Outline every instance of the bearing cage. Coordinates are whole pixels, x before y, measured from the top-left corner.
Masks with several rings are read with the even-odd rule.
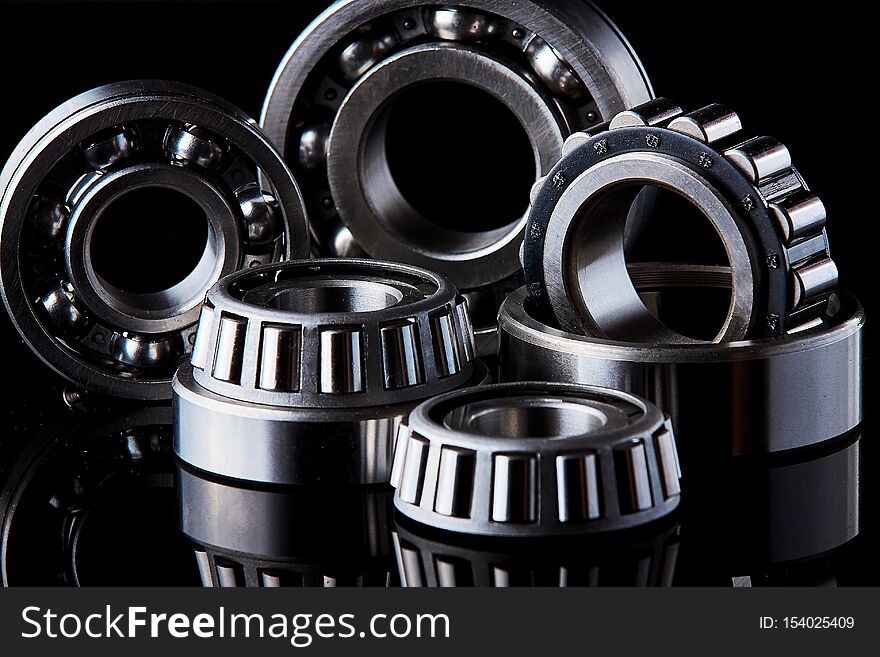
[[[721,192],[743,233],[744,241],[752,256],[749,265],[753,274],[752,313],[746,330],[727,339],[774,337],[817,323],[826,311],[829,296],[837,282],[837,269],[830,257],[824,215],[803,233],[780,226],[787,205],[807,201],[821,205],[791,162],[786,147],[773,139],[761,137],[744,138],[737,115],[716,104],[688,114],[666,99],[657,99],[625,112],[591,131],[572,135],[567,142],[562,159],[534,188],[522,256],[527,290],[544,308],[551,309],[558,322],[567,330],[586,329],[602,333],[601,327],[583,326],[584,318],[577,317],[570,300],[561,298],[557,290],[550,296],[547,280],[556,273],[545,270],[545,252],[552,215],[569,186],[597,165],[625,154],[656,154],[675,159],[708,180]],[[800,273],[815,266],[825,269],[829,274],[812,291],[803,281]],[[720,114],[730,126],[715,136],[704,131]],[[760,158],[768,154],[779,156],[764,170]]]
[[[295,181],[275,150],[241,111],[211,94],[177,83],[138,81],[107,85],[77,96],[47,115],[24,138],[5,167],[0,182],[2,201],[3,298],[19,332],[41,359],[61,375],[79,385],[104,394],[141,399],[170,398],[170,378],[181,357],[190,352],[202,293],[215,279],[238,268],[300,254],[307,248],[304,208]],[[196,269],[182,281],[183,306],[168,307],[163,321],[151,306],[117,313],[115,300],[104,302],[106,292],[91,270],[82,253],[104,208],[133,189],[153,189],[148,179],[129,188],[125,177],[139,169],[156,170],[172,182],[168,188],[181,193],[203,209],[208,228],[206,248]],[[76,238],[70,239],[80,207],[89,214]],[[85,206],[99,191],[112,200]],[[196,193],[215,199],[210,213]],[[258,178],[268,184],[272,196],[261,193]]]

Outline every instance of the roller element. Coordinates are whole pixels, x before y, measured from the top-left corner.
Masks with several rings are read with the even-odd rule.
[[[350,83],[358,79],[397,45],[397,37],[391,34],[387,34],[371,38],[360,39],[352,43],[343,50],[339,58],[339,68],[346,81]]]
[[[216,563],[217,580],[220,587],[225,588],[231,588],[241,586],[243,582],[243,577],[238,566]]]
[[[668,125],[669,129],[688,135],[707,144],[712,144],[722,140],[742,130],[742,124],[737,114],[723,105],[717,104],[712,104],[693,112],[674,118]]]
[[[568,136],[563,144],[562,153],[562,157],[565,157],[587,142],[594,136],[608,129],[609,129],[609,122],[593,126],[588,130],[574,132]],[[532,203],[538,191],[533,187],[532,192]],[[542,183],[546,177],[541,177],[538,181]]]
[[[390,390],[397,389],[424,383],[424,376],[421,351],[417,330],[416,320],[408,320],[403,322],[381,328],[380,333],[382,345],[383,369],[386,389]]]
[[[658,98],[647,102],[634,108],[619,113],[609,121],[609,129],[614,129],[628,127],[661,126],[682,114],[682,108],[668,99]]]
[[[450,447],[445,447],[441,449],[437,486],[435,496],[434,510],[438,513],[449,516],[466,518],[470,516],[470,510],[472,501],[476,456],[474,451]]]
[[[359,328],[326,328],[320,331],[319,389],[321,393],[334,394],[347,394],[361,392],[365,390],[365,373],[363,363],[363,333]]]
[[[476,357],[476,353],[474,328],[470,318],[467,299],[463,295],[456,303],[454,308],[455,320],[460,336],[459,343],[462,351],[462,355],[465,362],[469,362]]]
[[[537,459],[529,456],[498,454],[493,458],[492,505],[491,517],[493,521],[509,523],[531,523],[537,520],[536,495],[536,481]]]
[[[838,270],[836,265],[829,257],[819,261],[792,269],[793,290],[792,299],[792,311],[833,292],[838,282]]]
[[[141,335],[124,332],[114,334],[110,346],[111,357],[124,364],[134,367],[152,368],[170,365],[182,353],[179,336],[175,335],[153,338]]]
[[[675,448],[673,434],[668,430],[664,430],[654,435],[655,450],[658,455],[661,472],[661,478],[664,496],[668,499],[681,494],[680,481],[681,475],[677,452]]]
[[[216,314],[215,310],[209,305],[203,305],[200,315],[191,356],[191,361],[194,367],[203,370],[209,366],[211,357],[211,336],[214,330],[214,322]]]
[[[645,446],[643,441],[639,440],[626,447],[616,450],[615,457],[618,479],[619,497],[622,513],[629,514],[647,510],[653,506],[653,502]]]
[[[407,439],[403,453],[403,466],[400,470],[398,492],[400,499],[407,503],[414,504],[418,503],[421,497],[422,488],[424,484],[429,451],[429,445],[427,441],[413,434]]]
[[[584,92],[584,85],[568,65],[550,45],[536,34],[527,44],[524,51],[529,62],[535,74],[552,92],[566,97],[576,98]]]
[[[88,322],[87,317],[83,311],[79,308],[74,289],[70,283],[63,281],[57,281],[52,288],[40,298],[40,303],[48,315],[54,326],[68,334],[76,334],[83,330]]]
[[[245,352],[244,348],[247,329],[247,320],[227,314],[222,314],[220,321],[217,343],[212,372],[213,378],[232,383],[240,383]]]
[[[428,10],[426,23],[429,32],[441,39],[451,41],[478,41],[490,39],[498,34],[498,24],[488,16],[451,7],[434,10]]]
[[[211,575],[211,564],[207,552],[200,550],[195,550],[195,557],[201,581],[203,587],[213,587],[213,579]]]
[[[263,325],[261,333],[258,378],[258,387],[265,390],[293,392],[300,390],[300,372],[302,341],[302,327],[291,326]]]
[[[40,196],[34,200],[31,210],[34,231],[45,241],[51,243],[57,242],[62,239],[66,228],[70,213],[69,209],[65,204],[46,197]]]
[[[298,154],[298,163],[303,169],[310,170],[314,170],[326,164],[327,146],[331,127],[327,124],[320,124],[304,129],[300,138]]]
[[[434,353],[438,376],[443,377],[450,376],[458,373],[461,368],[460,356],[458,347],[459,343],[455,336],[455,327],[453,317],[449,311],[432,316],[431,321]]]
[[[805,236],[819,231],[824,227],[826,219],[826,208],[819,198],[807,192],[802,192],[791,195],[770,206],[776,217],[785,240],[789,244]]]
[[[792,168],[792,161],[788,149],[776,139],[769,137],[755,137],[725,152],[725,156],[732,162],[755,184],[762,184],[766,179]]]
[[[330,249],[335,257],[347,258],[364,257],[363,251],[354,238],[351,232],[348,228],[343,226],[337,230],[332,239]]]
[[[215,170],[221,167],[225,153],[225,149],[213,141],[211,136],[205,131],[194,125],[183,127],[172,126],[167,130],[164,141],[164,146],[171,158],[173,163],[183,165],[194,164],[206,170]]]
[[[83,154],[88,165],[93,169],[103,171],[108,169],[120,162],[130,158],[136,147],[134,137],[124,129],[120,129],[97,140],[91,141],[83,146]]]
[[[556,458],[557,493],[560,522],[594,520],[600,518],[602,514],[601,485],[599,481],[599,468],[596,453],[560,456]]]
[[[272,571],[262,570],[259,572],[260,586],[266,588],[280,588],[282,585],[282,580],[279,574],[273,573]]]
[[[263,247],[273,244],[281,232],[281,221],[276,209],[275,199],[270,195],[263,192],[257,183],[251,183],[235,191],[235,195],[238,200],[244,223],[244,237],[247,244],[252,247]]]

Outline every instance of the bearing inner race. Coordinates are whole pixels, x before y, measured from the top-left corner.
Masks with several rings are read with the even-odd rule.
[[[576,179],[562,195],[551,217],[547,232],[548,245],[543,255],[548,294],[555,312],[564,325],[582,325],[586,330],[609,338],[636,342],[689,343],[700,341],[671,329],[648,309],[632,281],[624,248],[624,236],[628,214],[637,195],[648,184],[680,194],[704,215],[720,238],[730,266],[731,278],[730,304],[723,323],[712,342],[740,339],[749,327],[754,309],[754,278],[745,238],[726,200],[709,182],[675,159],[666,156],[624,154],[600,163]],[[562,252],[562,276],[552,274],[559,270],[558,255]]]

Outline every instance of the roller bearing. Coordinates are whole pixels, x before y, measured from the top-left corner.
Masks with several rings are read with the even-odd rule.
[[[568,0],[552,3],[506,0],[463,0],[447,5],[426,0],[359,1],[343,0],[333,5],[298,38],[278,68],[263,108],[262,124],[305,186],[316,253],[339,257],[373,257],[418,265],[446,275],[471,300],[479,355],[496,355],[496,315],[499,302],[521,281],[517,254],[525,223],[526,195],[520,208],[501,209],[497,206],[511,199],[508,176],[490,209],[467,221],[461,221],[462,209],[437,211],[437,199],[450,195],[443,180],[419,180],[413,183],[434,195],[434,202],[424,201],[409,182],[401,183],[388,150],[388,135],[394,134],[395,111],[415,91],[443,90],[442,99],[454,83],[466,89],[460,103],[471,105],[469,124],[484,111],[476,109],[478,95],[499,104],[500,120],[511,115],[522,128],[526,167],[536,172],[513,171],[529,180],[547,171],[558,157],[565,135],[595,124],[653,96],[647,78],[632,49],[608,18],[586,1]],[[492,193],[485,182],[497,172],[486,171],[472,182],[481,199]],[[410,153],[419,145],[418,135],[407,134],[405,148]],[[435,103],[427,101],[414,112],[424,117]],[[500,161],[493,168],[508,166],[509,162]],[[489,129],[498,122],[489,116]]]
[[[177,409],[176,448],[184,462],[216,474],[246,480],[288,484],[328,482],[377,483],[388,482],[392,445],[399,423],[413,405],[433,395],[484,380],[487,370],[474,356],[473,335],[465,301],[445,278],[415,267],[369,260],[317,260],[280,263],[243,271],[221,280],[207,295],[190,364],[182,366],[173,382]]]
[[[392,484],[396,488],[395,505],[404,516],[434,527],[457,532],[499,536],[542,536],[601,532],[632,528],[665,516],[677,507],[680,495],[678,458],[671,426],[658,408],[626,393],[571,385],[514,383],[453,392],[425,402],[412,412],[396,446]]]
[[[147,400],[170,398],[170,379],[179,362],[190,352],[203,295],[220,277],[241,268],[306,254],[308,247],[304,209],[298,188],[282,159],[252,121],[238,109],[209,93],[173,82],[139,81],[107,85],[77,96],[49,113],[23,138],[0,175],[0,245],[3,300],[24,340],[53,370],[83,388],[109,395]],[[161,235],[163,249],[179,245],[181,250],[163,262],[159,253],[144,253],[144,265],[159,263],[156,268],[141,272],[136,243],[145,240],[156,248]],[[166,228],[156,228],[154,222],[176,213]]]
[[[831,297],[827,314],[816,326],[779,337],[714,344],[653,345],[619,342],[559,330],[524,287],[509,296],[498,315],[501,334],[500,378],[505,381],[551,381],[605,386],[645,397],[665,410],[672,417],[685,470],[706,462],[703,457],[734,456],[778,452],[811,446],[842,436],[856,428],[862,420],[862,346],[865,315],[860,303],[851,295],[841,291]],[[656,281],[656,277],[649,285],[667,290],[677,281]],[[708,277],[715,285],[724,272]]]
[[[646,183],[675,190],[703,212],[721,238],[732,272],[731,303],[722,326],[712,340],[716,342],[779,336],[799,327],[812,325],[822,317],[837,283],[837,268],[830,255],[825,228],[825,208],[793,166],[787,148],[773,138],[747,135],[736,113],[716,103],[688,114],[669,100],[658,99],[616,115],[609,123],[568,137],[561,161],[533,188],[529,224],[522,254],[528,291],[551,309],[560,327],[571,332],[586,332],[616,340],[676,344],[696,341],[673,330],[652,315],[639,298],[627,272],[623,240],[629,206]]]

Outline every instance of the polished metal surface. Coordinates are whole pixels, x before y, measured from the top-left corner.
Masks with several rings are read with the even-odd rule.
[[[252,120],[235,107],[210,94],[182,84],[156,81],[136,81],[107,85],[79,95],[47,114],[19,143],[0,176],[0,244],[3,299],[22,338],[52,369],[84,389],[109,395],[147,400],[170,398],[170,379],[181,359],[191,351],[201,302],[208,289],[221,277],[239,269],[308,253],[305,212],[300,192],[283,160]]]
[[[856,299],[843,291],[832,297],[828,316],[817,326],[774,339],[668,346],[627,343],[563,332],[547,322],[524,288],[509,296],[498,315],[501,334],[501,379],[505,381],[556,381],[606,386],[649,398],[672,417],[682,457],[703,448],[707,442],[728,455],[761,454],[805,447],[841,436],[857,427],[863,418],[862,375],[862,344],[865,313]]]
[[[186,463],[213,474],[244,480],[284,484],[329,483],[385,483],[389,480],[393,445],[399,425],[414,405],[438,393],[483,382],[487,370],[475,356],[466,302],[445,278],[415,267],[372,260],[316,260],[278,263],[243,271],[223,279],[208,293],[191,362],[180,368],[174,380],[175,450]]]
[[[395,506],[405,516],[433,527],[462,533],[501,536],[548,536],[616,531],[648,523],[673,511],[678,506],[680,474],[672,427],[657,407],[629,394],[599,388],[545,383],[512,383],[452,392],[422,403],[411,414],[396,444],[391,484],[396,487]]]
[[[321,254],[346,257],[365,255],[423,266],[448,276],[473,303],[479,355],[494,355],[497,308],[504,296],[519,284],[518,252],[525,223],[525,189],[519,209],[516,191],[510,189],[511,176],[530,181],[548,170],[559,156],[565,135],[598,123],[652,96],[650,85],[632,49],[608,18],[586,1],[553,2],[500,0],[465,0],[441,7],[427,0],[341,1],[332,5],[295,42],[277,70],[265,102],[261,123],[297,172],[303,171],[316,251]],[[390,149],[407,152],[408,169],[424,169],[440,156],[486,162],[484,169],[464,175],[447,166],[443,175],[426,174],[414,179],[410,170],[401,172]],[[440,145],[435,137],[452,117],[433,111],[435,103],[448,103],[452,112],[467,108],[467,123],[483,136],[452,135]],[[498,136],[504,144],[522,143],[523,157],[511,158],[487,148],[485,137],[509,118],[512,131]],[[453,186],[468,185],[481,203],[480,216],[464,221],[473,204],[455,200]],[[422,119],[408,120],[405,138],[396,134],[396,112],[417,93],[423,96],[407,112]]]
[[[646,307],[629,277],[627,245],[633,241],[631,208],[637,195],[650,188],[678,194],[708,222],[720,241],[732,278],[729,308],[710,342],[722,342],[779,335],[820,318],[837,283],[837,267],[829,255],[824,207],[793,167],[787,148],[776,140],[744,134],[739,116],[717,103],[689,113],[665,99],[657,99],[615,116],[608,124],[569,137],[562,161],[532,189],[532,204],[523,255],[528,290],[551,308],[560,327],[570,332],[591,334],[622,341],[669,344],[707,341],[670,328]]]

